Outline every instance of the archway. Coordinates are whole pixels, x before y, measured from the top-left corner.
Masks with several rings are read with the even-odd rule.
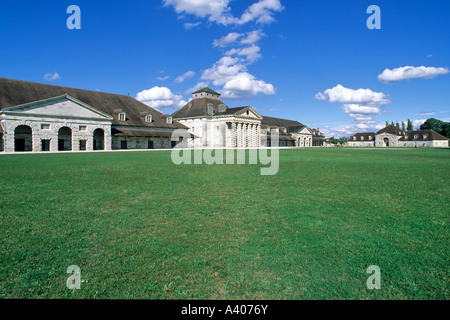
[[[104,150],[104,130],[99,128],[98,128],[94,131],[93,136],[93,141],[94,145],[93,146],[93,150]]]
[[[58,151],[71,151],[72,149],[72,130],[68,127],[63,127],[59,129],[58,134]]]
[[[388,138],[384,138],[383,140],[386,147],[389,147],[389,139]]]
[[[17,152],[32,151],[32,128],[26,125],[21,125],[15,128],[15,145],[14,150]]]

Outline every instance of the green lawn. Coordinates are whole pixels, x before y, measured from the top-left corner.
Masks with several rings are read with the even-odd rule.
[[[449,299],[449,259],[450,149],[372,149],[310,148],[280,150],[280,170],[275,176],[260,176],[260,165],[173,165],[168,151],[53,154],[0,155],[0,298],[226,299]],[[77,264],[81,269],[82,281],[80,290],[68,290],[66,267]],[[377,264],[381,269],[381,290],[368,290],[366,268]]]

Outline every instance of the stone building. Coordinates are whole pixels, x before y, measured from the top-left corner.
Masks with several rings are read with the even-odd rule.
[[[354,147],[449,147],[449,139],[432,130],[422,130],[406,132],[397,127],[392,125],[389,125],[375,133],[373,132],[361,133],[357,133],[350,137],[347,143],[347,146]]]
[[[171,140],[171,133],[177,129],[187,129],[185,126],[173,120],[171,116],[165,115],[128,96],[108,93],[63,87],[24,81],[0,78],[0,150],[5,152],[34,151],[70,151],[132,149],[172,148],[174,144]]]
[[[312,146],[312,131],[306,126],[297,121],[263,116],[259,114],[256,110],[249,106],[229,108],[220,98],[221,94],[209,88],[204,88],[192,93],[192,99],[186,105],[172,114],[173,119],[188,127],[190,133],[196,137],[188,143],[188,147],[224,147],[229,148],[252,147],[273,147],[271,137],[274,133],[278,134],[279,141],[278,146],[292,146],[307,147]]]

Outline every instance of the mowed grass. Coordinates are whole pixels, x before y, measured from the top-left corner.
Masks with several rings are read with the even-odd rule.
[[[311,148],[280,150],[280,170],[275,176],[260,176],[260,165],[173,165],[169,151],[7,155],[0,156],[0,298],[159,299],[449,299],[449,259],[450,149],[371,149]],[[70,290],[66,288],[67,267],[74,264],[81,268],[81,290]],[[367,267],[377,264],[381,270],[381,290],[367,290]]]

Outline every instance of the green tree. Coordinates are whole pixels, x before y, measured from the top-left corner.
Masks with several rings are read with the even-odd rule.
[[[385,125],[388,126],[389,124],[388,120],[387,122],[386,120]]]
[[[401,124],[403,132],[404,131],[406,130],[406,127],[404,122],[402,120]]]
[[[420,130],[433,130],[439,133],[440,133],[444,130],[443,129],[445,122],[434,118],[429,118],[420,126]]]
[[[394,126],[394,122],[392,120],[391,125]]]
[[[399,122],[397,121],[395,125],[395,126],[399,128],[400,126],[399,127]]]
[[[413,124],[411,120],[409,119],[407,119],[407,131],[409,132],[414,130]]]

